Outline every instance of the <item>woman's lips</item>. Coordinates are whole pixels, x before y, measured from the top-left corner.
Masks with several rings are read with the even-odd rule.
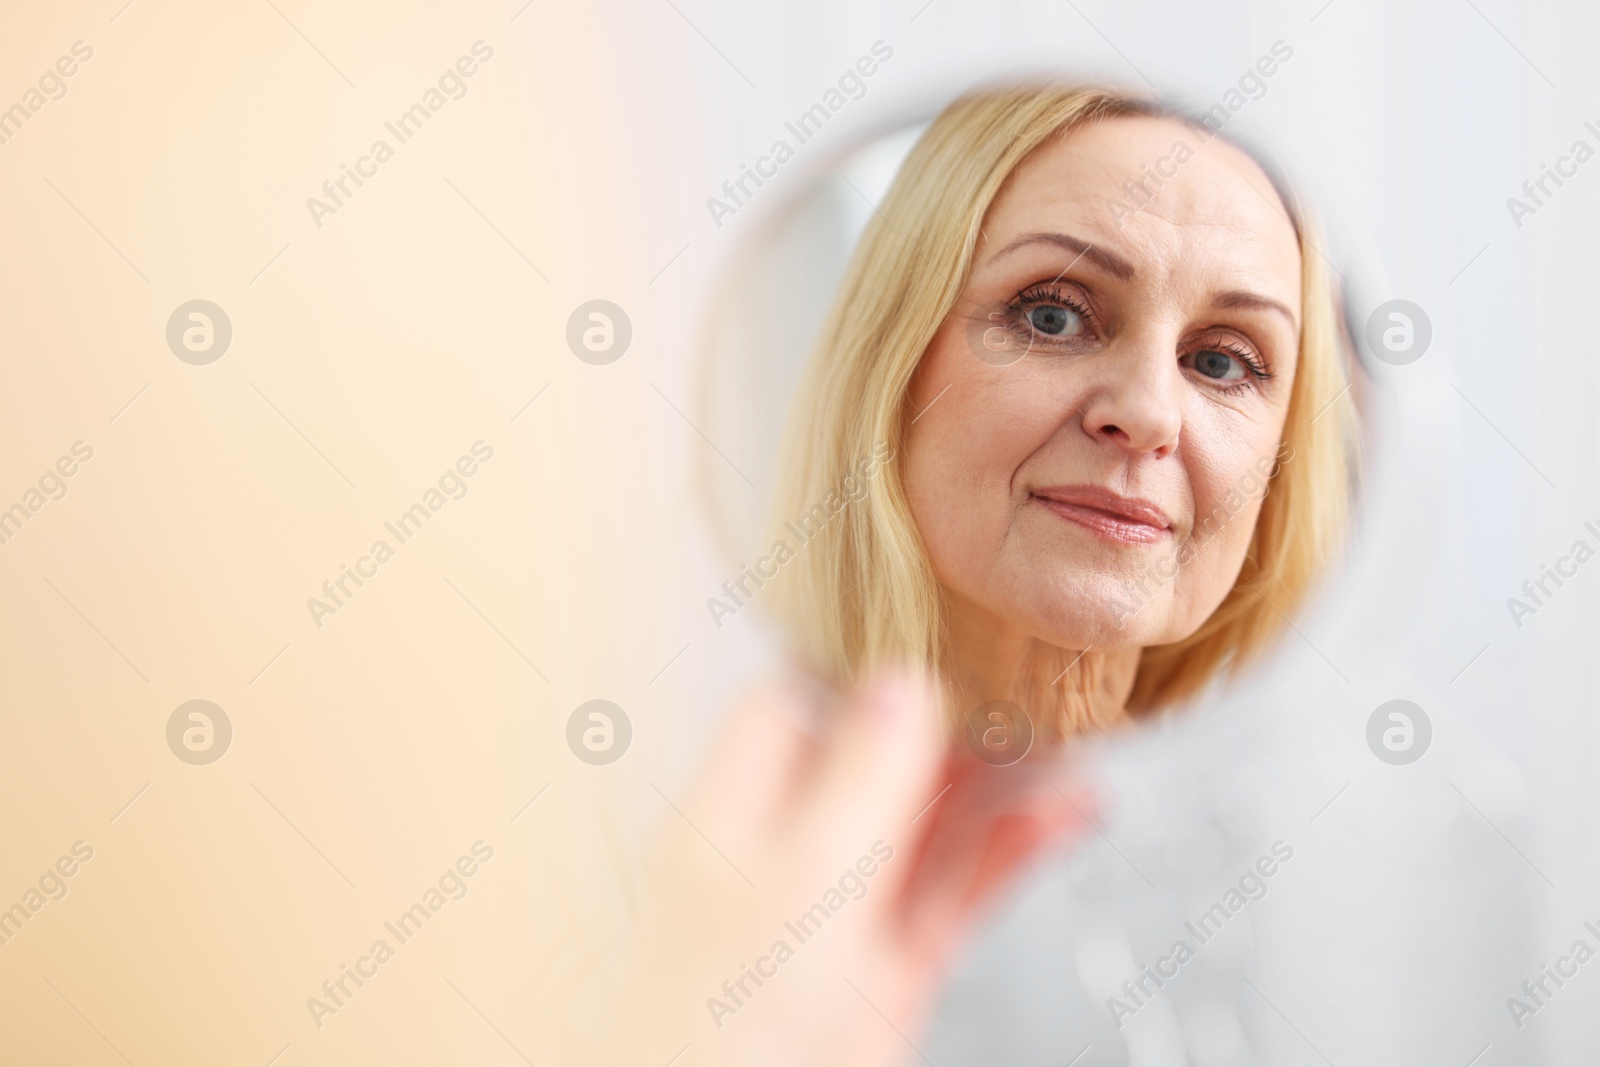
[[[1090,486],[1066,486],[1035,489],[1032,494],[1035,500],[1065,520],[1078,524],[1105,539],[1122,544],[1152,544],[1167,538],[1171,532],[1171,522],[1161,509],[1149,501],[1122,497],[1110,491]]]

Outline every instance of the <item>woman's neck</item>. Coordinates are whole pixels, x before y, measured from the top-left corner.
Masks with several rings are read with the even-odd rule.
[[[959,718],[987,702],[1006,699],[1025,710],[1044,739],[1061,739],[1108,726],[1127,717],[1126,705],[1132,690],[1140,656],[1140,649],[1073,649],[1055,645],[1022,631],[976,605],[946,603],[946,643],[943,670],[952,712]]]

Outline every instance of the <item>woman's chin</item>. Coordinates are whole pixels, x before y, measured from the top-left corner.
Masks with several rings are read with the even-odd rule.
[[[1067,572],[1044,584],[1044,596],[1025,606],[1019,604],[1017,614],[1033,619],[1032,631],[1044,641],[1062,648],[1104,650],[1164,643],[1170,640],[1171,597],[1169,589],[1150,589],[1144,597],[1133,584],[1103,572]]]

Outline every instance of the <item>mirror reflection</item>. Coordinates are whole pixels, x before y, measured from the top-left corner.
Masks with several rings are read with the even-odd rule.
[[[976,730],[979,751],[1096,732],[1182,702],[1258,659],[1285,628],[1345,539],[1359,431],[1350,378],[1356,371],[1335,274],[1318,250],[1315,216],[1284,179],[1238,142],[1162,103],[1106,89],[1048,83],[987,88],[962,97],[935,116],[847,152],[753,235],[722,293],[710,340],[705,415],[740,455],[762,457],[750,472],[708,459],[711,494],[737,567],[706,604],[717,624],[752,605],[778,622],[801,659],[842,688],[907,659],[936,670],[952,725]]]

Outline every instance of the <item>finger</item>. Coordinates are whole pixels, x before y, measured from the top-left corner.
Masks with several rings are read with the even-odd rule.
[[[1011,885],[1052,846],[1069,837],[1082,833],[1085,828],[1082,818],[1074,812],[1057,808],[1053,810],[1035,810],[1001,814],[995,818],[981,854],[971,870],[964,891],[954,898],[965,912],[974,913],[983,911],[996,895]]]
[[[937,956],[959,941],[997,896],[1013,887],[1045,853],[1087,830],[1086,812],[1092,810],[1092,798],[1084,786],[1055,787],[1047,772],[1037,768],[964,767],[956,775],[957,783],[943,801],[912,866],[912,875],[902,890],[900,914],[905,937]]]
[[[799,778],[818,746],[816,739],[817,695],[803,679],[793,676],[764,681],[739,700],[702,773],[688,794],[687,801],[701,820],[706,833],[730,847],[765,839],[795,795]]]
[[[837,706],[809,788],[806,814],[812,830],[828,839],[847,838],[846,847],[856,847],[858,838],[883,838],[898,848],[909,843],[909,825],[931,798],[930,789],[944,759],[938,690],[924,674],[907,669],[884,673]]]

